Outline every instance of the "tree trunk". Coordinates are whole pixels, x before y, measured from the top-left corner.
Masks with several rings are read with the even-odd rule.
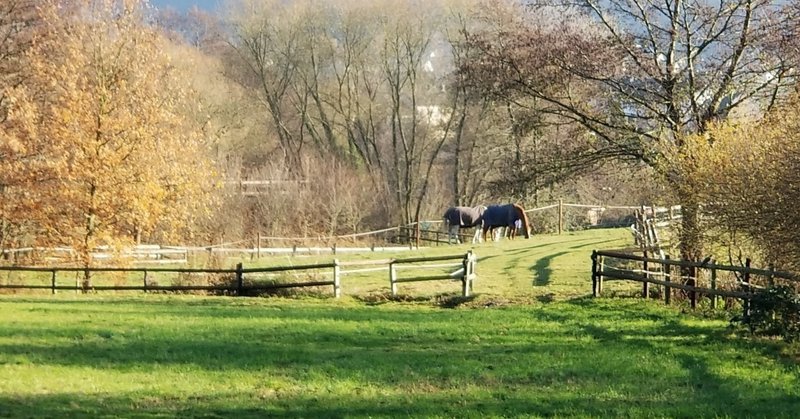
[[[682,219],[679,237],[681,258],[685,260],[695,261],[701,259],[703,251],[703,237],[700,220],[700,205],[692,199],[685,196],[681,196]],[[690,276],[690,271],[688,267],[681,267],[681,276],[685,278]]]

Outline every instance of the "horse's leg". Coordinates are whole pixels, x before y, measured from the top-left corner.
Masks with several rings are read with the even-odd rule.
[[[458,234],[458,225],[451,225],[450,227],[449,225],[448,238],[448,244],[451,244],[451,239],[455,239],[456,244],[460,244]]]
[[[478,226],[476,226],[475,229],[475,233],[472,240],[472,244],[480,243],[481,236],[482,232],[482,229]]]

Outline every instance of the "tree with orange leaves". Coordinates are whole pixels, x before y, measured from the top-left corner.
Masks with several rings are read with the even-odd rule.
[[[41,10],[42,21],[48,35],[34,45],[25,60],[28,70],[26,83],[12,92],[15,112],[7,122],[3,144],[18,144],[9,148],[11,154],[26,158],[7,159],[8,172],[2,175],[14,179],[32,200],[33,213],[23,215],[35,219],[40,230],[39,244],[69,245],[75,249],[83,266],[92,266],[92,250],[99,246],[119,247],[131,243],[138,235],[151,233],[158,227],[163,235],[177,232],[197,215],[202,214],[213,179],[212,163],[205,155],[204,139],[196,121],[185,117],[193,103],[190,91],[163,52],[163,39],[145,24],[146,1],[138,0],[79,0],[69,3],[54,1],[46,3]],[[91,287],[91,280],[86,277],[83,287]]]

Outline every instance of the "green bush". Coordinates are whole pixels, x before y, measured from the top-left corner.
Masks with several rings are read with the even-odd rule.
[[[791,286],[780,285],[763,291],[751,300],[749,310],[743,316],[735,317],[732,322],[741,324],[749,328],[753,334],[765,336],[780,336],[787,342],[792,342],[800,340],[800,296]]]

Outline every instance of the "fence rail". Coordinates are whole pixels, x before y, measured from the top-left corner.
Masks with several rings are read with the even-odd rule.
[[[463,255],[453,255],[447,256],[395,259],[389,264],[389,273],[391,292],[393,296],[397,294],[397,283],[417,282],[439,280],[460,280],[462,284],[462,296],[468,297],[473,288],[473,283],[476,277],[475,272],[477,257],[470,251]],[[461,264],[461,268],[447,275],[434,275],[399,278],[397,273],[399,265],[408,264],[430,262],[446,261],[448,260],[460,260]],[[424,269],[428,269],[441,266],[440,264],[434,265],[424,265],[414,266],[414,268]]]
[[[417,240],[417,226],[426,227],[419,230],[419,241],[438,244],[447,242],[447,232],[432,229],[442,223],[441,219],[435,220],[422,220],[402,226],[394,226],[370,231],[347,234],[323,236],[312,236],[280,237],[257,233],[251,237],[229,242],[194,246],[143,244],[124,249],[119,254],[130,258],[139,263],[157,264],[178,263],[187,263],[189,256],[204,252],[208,254],[249,254],[254,259],[263,255],[288,254],[317,254],[355,252],[401,251],[420,244]],[[598,204],[589,204],[567,203],[560,200],[555,204],[527,209],[526,213],[531,214],[555,209],[556,230],[560,235],[566,226],[565,210],[572,208],[588,216],[589,212],[596,215],[609,210],[644,210],[660,218],[664,218],[664,214],[671,214],[667,219],[680,219],[680,207],[630,206],[613,206]],[[67,247],[19,247],[0,249],[0,257],[7,259],[13,258],[16,265],[20,263],[19,257],[27,254],[36,253],[53,255],[57,259],[72,258],[75,250]],[[111,254],[107,249],[99,248],[92,253],[95,259],[110,260]],[[265,184],[280,183],[285,181],[244,181],[244,184]],[[471,240],[471,235],[459,234],[461,241],[465,243]],[[409,246],[377,246],[382,243],[406,244]],[[265,243],[278,245],[274,247],[263,246]],[[344,242],[351,246],[343,246]]]
[[[761,290],[774,286],[777,280],[795,283],[800,282],[800,276],[792,273],[751,267],[751,260],[747,259],[744,266],[718,264],[711,258],[702,261],[674,260],[666,256],[662,259],[636,255],[617,251],[602,251],[594,250],[591,255],[592,265],[592,295],[597,297],[602,294],[604,279],[615,279],[642,282],[642,296],[648,299],[650,295],[650,283],[664,287],[663,297],[666,304],[670,304],[673,289],[686,290],[692,308],[696,308],[698,297],[710,296],[713,309],[717,306],[717,297],[729,297],[743,300],[746,311],[751,299]],[[718,282],[719,272],[731,272],[736,278],[733,289],[721,289]],[[709,286],[698,286],[701,271],[707,272]],[[623,267],[611,266],[614,261],[626,263]],[[641,265],[631,268],[630,263]]]
[[[50,290],[54,295],[59,291],[139,291],[148,292],[171,291],[213,291],[228,292],[241,297],[245,292],[305,287],[332,286],[334,298],[341,297],[341,276],[348,274],[389,270],[389,284],[393,295],[397,295],[397,283],[437,280],[461,280],[463,296],[468,296],[475,278],[475,268],[477,259],[471,251],[464,255],[456,255],[394,259],[371,261],[341,262],[337,259],[330,263],[251,268],[244,268],[242,263],[237,264],[235,269],[174,268],[158,267],[150,268],[94,267],[34,267],[0,266],[0,271],[46,273],[50,274],[50,284],[0,284],[0,289]],[[231,275],[227,285],[159,285],[147,280],[149,273],[201,274],[214,274]],[[332,279],[328,280],[312,280],[292,282],[268,283],[252,281],[247,283],[246,279],[258,279],[258,274],[272,274],[278,272],[315,271],[327,270]],[[92,274],[101,272],[142,274],[140,285],[90,285],[81,282],[81,278],[78,274],[83,274],[83,278],[90,278]],[[460,267],[460,269],[448,274],[398,278],[397,273],[398,269],[426,270],[447,267]],[[58,284],[58,272],[65,273],[75,273],[74,285]],[[343,270],[342,267],[371,266],[373,267]],[[458,263],[429,263],[458,260]]]
[[[78,292],[99,291],[140,291],[147,292],[170,291],[227,291],[239,296],[250,291],[270,290],[299,287],[326,286],[332,286],[334,296],[338,298],[341,294],[338,260],[331,263],[272,267],[250,268],[245,269],[241,263],[237,264],[235,269],[175,268],[132,268],[110,267],[26,267],[0,266],[0,271],[37,272],[49,272],[51,276],[49,285],[24,284],[0,284],[0,289],[50,289],[54,295],[58,290],[65,290]],[[57,272],[66,272],[83,273],[85,279],[96,273],[108,272],[125,273],[142,273],[142,285],[88,285],[80,282],[80,278],[76,276],[74,285],[58,285],[57,280]],[[232,275],[233,281],[231,285],[158,285],[148,281],[148,273],[164,273],[225,274]],[[332,269],[334,273],[333,279],[328,281],[310,281],[287,283],[245,283],[245,274],[271,273],[275,272]]]

